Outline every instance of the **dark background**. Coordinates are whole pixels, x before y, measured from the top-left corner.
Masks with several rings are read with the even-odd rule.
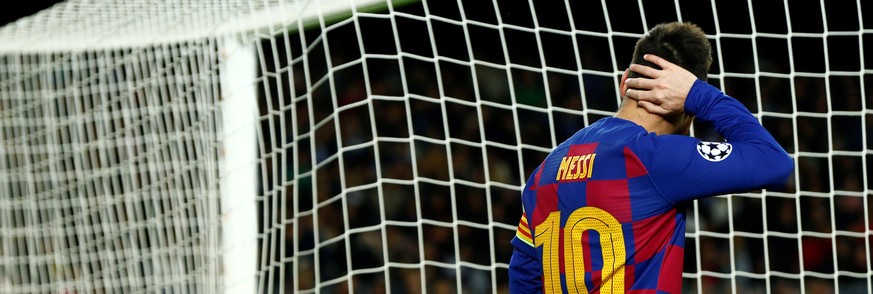
[[[29,1],[20,1],[14,4],[7,5],[0,14],[0,26],[4,26],[26,16],[34,14],[55,4],[64,1],[52,0],[33,0]]]

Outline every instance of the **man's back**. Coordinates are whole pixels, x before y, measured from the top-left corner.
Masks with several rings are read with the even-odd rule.
[[[559,146],[550,154],[531,176],[523,193],[523,203],[537,236],[531,240],[542,258],[545,286],[560,293],[561,279],[565,280],[568,287],[585,287],[577,283],[584,280],[588,285],[599,285],[601,293],[609,293],[613,290],[656,290],[677,291],[681,281],[658,278],[663,277],[681,276],[685,222],[684,211],[676,210],[675,205],[660,195],[643,161],[651,160],[652,151],[647,149],[651,144],[646,141],[659,139],[633,122],[617,118],[604,118],[581,130]],[[625,285],[634,285],[634,289],[625,289]],[[679,271],[678,275],[664,271]],[[611,282],[602,285],[603,279]]]

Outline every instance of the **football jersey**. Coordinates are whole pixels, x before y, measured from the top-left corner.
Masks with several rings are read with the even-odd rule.
[[[716,131],[725,138],[725,142],[709,142],[683,135],[657,135],[630,121],[614,117],[604,118],[579,131],[555,148],[531,174],[522,192],[523,213],[515,236],[511,242],[514,248],[509,270],[511,293],[626,293],[680,293],[685,243],[686,209],[688,202],[697,198],[783,186],[794,168],[793,160],[741,102],[699,79],[691,88],[684,107],[698,119],[711,122]]]

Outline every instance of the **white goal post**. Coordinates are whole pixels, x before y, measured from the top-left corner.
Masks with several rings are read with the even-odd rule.
[[[873,293],[873,269],[868,132],[871,121],[868,58],[873,47],[873,5],[855,1],[586,1],[238,0],[180,1],[70,0],[0,28],[0,293],[506,293],[510,243],[521,212],[520,191],[527,176],[554,146],[596,119],[613,115],[618,106],[617,79],[628,65],[635,40],[657,23],[676,20],[699,23],[713,44],[715,61],[708,81],[745,103],[794,158],[798,168],[786,192],[762,190],[690,202],[683,286],[687,293]],[[694,124],[694,136],[717,138],[703,122]]]

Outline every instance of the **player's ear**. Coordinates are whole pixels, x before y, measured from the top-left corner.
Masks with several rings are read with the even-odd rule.
[[[626,80],[628,79],[629,73],[629,69],[626,69],[623,73],[620,79],[619,91],[621,97],[624,98],[627,90]]]

